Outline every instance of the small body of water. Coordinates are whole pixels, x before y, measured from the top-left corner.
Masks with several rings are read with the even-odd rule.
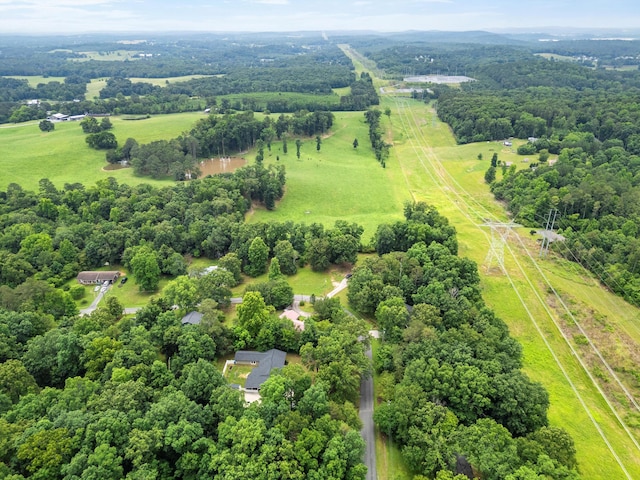
[[[230,173],[241,167],[245,166],[247,162],[244,158],[236,157],[224,157],[220,158],[214,158],[200,162],[201,178],[210,175],[224,173]]]

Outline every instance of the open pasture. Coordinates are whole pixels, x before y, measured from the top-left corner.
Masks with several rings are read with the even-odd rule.
[[[315,138],[304,139],[299,160],[297,159],[295,141],[288,139],[288,154],[283,154],[281,142],[273,142],[271,153],[265,151],[265,162],[285,165],[287,177],[286,193],[274,212],[256,208],[248,221],[292,221],[310,223],[320,223],[330,227],[338,220],[356,222],[364,227],[363,242],[367,243],[380,223],[391,222],[402,218],[402,205],[409,197],[403,185],[389,180],[397,166],[390,160],[387,169],[382,168],[375,158],[369,143],[367,126],[362,112],[338,112],[331,133],[322,140],[321,149],[317,152]],[[353,140],[358,139],[359,146],[353,149]]]
[[[54,132],[43,133],[38,129],[38,122],[28,122],[24,124],[2,126],[0,130],[0,190],[5,190],[10,183],[16,183],[29,190],[37,190],[39,179],[48,178],[60,189],[66,183],[73,183],[77,182],[90,185],[101,179],[113,177],[121,183],[161,183],[146,177],[135,177],[132,169],[106,170],[105,152],[89,148],[85,141],[86,137],[78,122],[56,122]],[[174,138],[184,131],[189,129],[202,116],[200,112],[157,116],[142,120],[128,121],[118,117],[110,117],[114,126],[113,131],[120,143],[124,143],[128,137],[134,138],[140,143],[146,143],[157,140]]]

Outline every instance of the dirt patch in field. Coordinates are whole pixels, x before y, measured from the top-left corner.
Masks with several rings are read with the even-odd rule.
[[[101,169],[104,171],[113,171],[122,169],[127,168],[129,168],[129,166],[127,166],[119,164],[108,164]]]
[[[210,175],[233,172],[237,169],[246,165],[247,163],[246,159],[242,157],[216,157],[200,162],[199,166],[201,173],[200,178]]]

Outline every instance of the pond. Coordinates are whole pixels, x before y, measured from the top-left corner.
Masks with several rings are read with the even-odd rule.
[[[201,178],[210,175],[224,173],[230,173],[241,167],[245,166],[247,162],[244,158],[238,157],[218,157],[200,162]]]

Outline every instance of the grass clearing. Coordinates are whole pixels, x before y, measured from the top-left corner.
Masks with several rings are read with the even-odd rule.
[[[136,177],[132,169],[106,170],[105,152],[90,149],[85,142],[85,135],[77,122],[64,122],[56,123],[54,132],[40,132],[37,122],[27,122],[23,124],[3,126],[0,130],[0,168],[3,173],[0,177],[0,190],[5,190],[10,183],[16,183],[29,190],[37,190],[39,179],[48,178],[60,189],[67,183],[79,182],[89,186],[102,179],[113,177],[121,183],[138,184],[142,183],[159,184],[168,184],[169,180],[154,180],[148,177]],[[117,117],[110,117],[114,126],[113,131],[121,145],[128,137],[133,137],[140,143],[147,143],[155,140],[170,139],[189,129],[196,121],[202,117],[202,113],[183,113],[178,114],[155,116],[139,121],[127,121]]]
[[[239,385],[244,388],[247,378],[251,372],[255,367],[250,365],[243,365],[237,364],[228,366],[225,376],[229,384],[235,384]]]
[[[85,94],[85,99],[91,100],[95,98],[99,98],[100,91],[105,87],[107,83],[107,79],[102,78],[100,79],[92,79],[87,85],[87,91]]]
[[[161,78],[132,77],[129,78],[130,81],[134,83],[138,82],[147,83],[157,86],[164,87],[171,83],[175,83],[184,82],[195,79],[211,77],[215,75],[199,75],[188,75],[171,77]]]
[[[299,160],[297,159],[295,143],[290,139],[288,143],[288,154],[283,154],[281,142],[274,142],[271,153],[267,153],[265,162],[285,165],[287,177],[286,194],[275,210],[256,209],[249,217],[249,222],[292,221],[310,223],[320,223],[332,227],[336,220],[355,222],[364,227],[363,242],[367,243],[380,223],[394,221],[402,218],[402,204],[409,198],[403,186],[389,180],[396,174],[392,170],[397,167],[384,169],[378,164],[368,143],[368,132],[362,112],[338,112],[330,135],[322,140],[321,151],[317,152],[315,138],[304,139]],[[360,144],[356,150],[352,146],[355,137]],[[246,158],[253,157],[251,152]]]
[[[27,80],[30,87],[34,88],[41,84],[46,84],[54,82],[64,83],[65,77],[49,76],[21,76],[7,76],[4,78],[11,78],[21,80]]]
[[[85,56],[82,58],[72,58],[68,61],[79,62],[86,62],[91,60],[104,61],[119,61],[117,62],[125,61],[140,60],[139,53],[140,55],[141,51],[119,50],[113,51],[94,51],[76,52]]]

